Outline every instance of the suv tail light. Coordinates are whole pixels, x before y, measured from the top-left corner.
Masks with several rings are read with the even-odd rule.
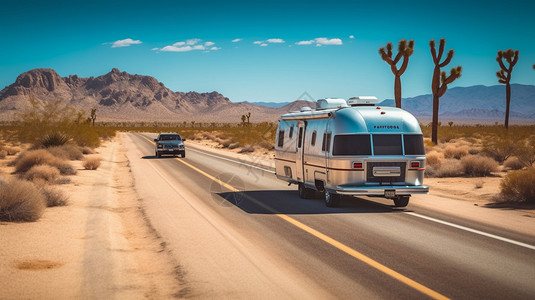
[[[420,168],[420,162],[418,161],[412,161],[411,164],[411,168]]]
[[[361,162],[353,162],[353,168],[358,169],[362,169],[363,167],[363,163]]]

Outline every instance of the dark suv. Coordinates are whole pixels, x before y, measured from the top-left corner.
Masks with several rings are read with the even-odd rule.
[[[160,133],[154,141],[156,142],[155,149],[155,153],[156,157],[160,157],[166,154],[175,155],[180,154],[181,157],[185,157],[186,153],[185,152],[185,147],[183,143],[186,140],[181,138],[179,134],[173,133]]]

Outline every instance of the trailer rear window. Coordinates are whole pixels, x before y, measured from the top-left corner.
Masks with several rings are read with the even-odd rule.
[[[373,135],[373,139],[374,155],[403,155],[402,150],[402,146],[401,135],[397,134],[396,135],[392,134],[382,134],[380,135]]]
[[[336,135],[334,138],[333,155],[371,155],[371,146],[370,135]]]
[[[423,140],[423,135],[404,135],[404,139],[405,155],[425,155],[425,150]]]

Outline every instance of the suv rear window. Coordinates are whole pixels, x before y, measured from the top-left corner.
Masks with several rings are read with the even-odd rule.
[[[175,135],[160,135],[159,139],[160,141],[177,140],[181,140],[180,136],[177,134],[173,134]]]
[[[371,146],[370,135],[366,134],[366,135],[361,134],[359,135],[336,135],[334,138],[333,155],[371,155]]]
[[[376,134],[378,135],[373,135],[373,139],[374,155],[403,155],[402,150],[402,143],[400,134]]]

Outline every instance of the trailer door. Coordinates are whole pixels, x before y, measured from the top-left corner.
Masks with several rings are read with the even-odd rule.
[[[298,133],[297,143],[296,164],[296,177],[297,181],[302,182],[304,182],[304,167],[303,163],[304,151],[303,152],[305,139],[306,126],[306,122],[302,121],[299,121],[297,125]]]

